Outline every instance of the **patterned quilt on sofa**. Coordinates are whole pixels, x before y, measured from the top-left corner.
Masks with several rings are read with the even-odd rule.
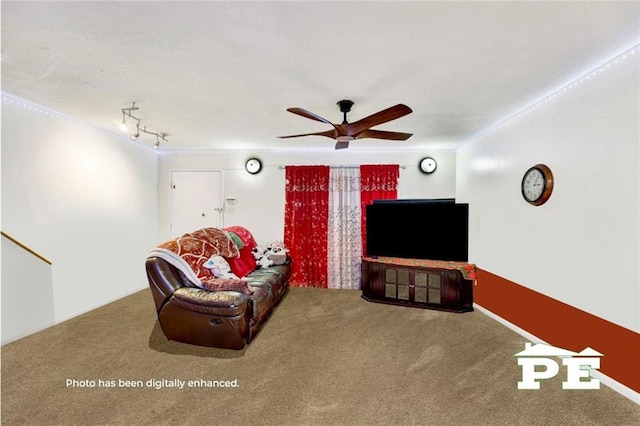
[[[202,266],[211,256],[219,255],[225,258],[236,258],[240,256],[239,250],[227,232],[217,228],[204,228],[166,242],[159,245],[149,253],[149,257],[153,256],[161,258],[178,268],[185,276],[197,286],[202,287],[202,280],[206,280],[212,277],[210,270]]]

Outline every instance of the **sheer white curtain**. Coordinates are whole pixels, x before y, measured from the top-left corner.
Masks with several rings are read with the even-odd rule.
[[[330,169],[329,202],[328,239],[328,288],[360,289],[362,244],[361,223],[360,171],[359,167],[339,167]]]

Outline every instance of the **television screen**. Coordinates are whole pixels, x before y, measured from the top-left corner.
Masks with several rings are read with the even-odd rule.
[[[368,256],[382,256],[437,260],[459,261],[464,262],[468,261],[468,204],[458,204],[448,198],[443,200],[398,200],[379,202],[366,206],[366,236],[367,252]]]

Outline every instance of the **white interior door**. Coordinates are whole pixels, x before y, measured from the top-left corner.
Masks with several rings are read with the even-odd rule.
[[[171,232],[172,238],[206,227],[222,227],[222,179],[220,171],[172,171],[171,210]]]

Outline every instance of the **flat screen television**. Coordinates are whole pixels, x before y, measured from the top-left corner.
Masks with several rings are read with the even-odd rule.
[[[367,255],[467,262],[468,258],[468,204],[457,203],[452,199],[419,200],[380,200],[366,206],[366,235]]]

